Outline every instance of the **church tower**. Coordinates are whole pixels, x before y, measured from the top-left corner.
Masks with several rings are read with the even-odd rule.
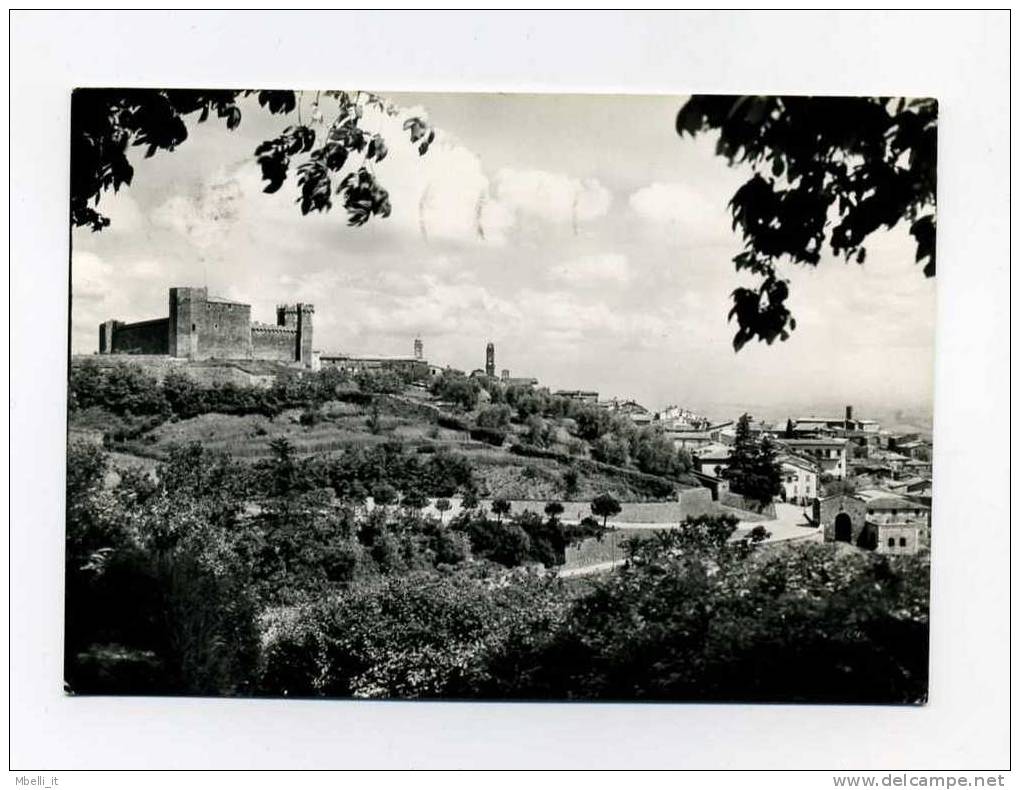
[[[496,370],[494,344],[491,341],[487,343],[486,350],[486,354],[485,371],[487,376],[495,378],[496,374]]]

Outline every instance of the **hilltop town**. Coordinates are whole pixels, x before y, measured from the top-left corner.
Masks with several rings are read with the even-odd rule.
[[[770,539],[838,542],[886,554],[916,554],[930,545],[931,442],[924,434],[885,431],[877,420],[859,417],[849,405],[840,416],[793,415],[775,424],[743,414],[721,422],[675,405],[653,412],[630,398],[603,398],[594,390],[550,390],[535,378],[497,369],[495,343],[485,344],[483,365],[468,372],[426,360],[422,338],[415,338],[408,356],[360,355],[314,349],[313,304],[279,305],[275,325],[252,321],[250,305],[210,296],[205,288],[170,288],[168,317],[129,323],[111,320],[99,326],[99,356],[74,358],[72,367],[97,366],[109,370],[125,363],[158,381],[182,375],[204,387],[273,389],[297,380],[327,379],[337,402],[290,415],[291,422],[273,426],[260,417],[195,415],[201,426],[157,425],[148,430],[88,426],[88,420],[72,420],[72,434],[119,440],[118,449],[125,454],[157,459],[172,442],[193,439],[250,459],[266,454],[274,434],[289,437],[302,452],[334,452],[352,444],[372,444],[388,436],[408,444],[453,448],[473,455],[487,496],[508,498],[518,510],[541,509],[550,500],[573,500],[579,521],[588,507],[583,497],[609,492],[622,502],[615,524],[630,527],[675,524],[679,515],[727,509],[770,530]],[[741,421],[747,436],[774,446],[781,484],[774,501],[754,502],[731,488],[730,467]],[[355,406],[357,392],[368,399]]]

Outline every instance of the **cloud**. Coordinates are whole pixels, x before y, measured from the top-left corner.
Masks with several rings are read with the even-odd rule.
[[[562,174],[540,170],[519,170],[504,168],[497,173],[495,191],[498,200],[510,210],[523,217],[539,218],[552,223],[569,224],[574,227],[605,215],[608,211],[612,201],[612,196],[609,190],[594,178],[580,180]]]
[[[546,222],[573,227],[607,214],[612,194],[596,179],[579,180],[559,173],[537,170],[501,169],[491,180],[477,154],[440,129],[435,142],[425,156],[420,156],[400,126],[400,117],[379,119],[379,130],[388,141],[390,154],[376,169],[377,177],[390,194],[393,213],[387,221],[387,230],[409,231],[426,240],[504,244],[523,221],[539,218]]]
[[[75,299],[90,302],[103,301],[110,287],[113,274],[113,268],[97,254],[90,252],[76,252],[72,259],[72,293]]]
[[[540,291],[527,289],[521,292],[515,301],[524,306],[528,326],[522,328],[532,336],[534,344],[564,346],[581,344],[609,349],[651,347],[666,337],[677,334],[684,329],[683,322],[663,309],[647,306],[640,310],[620,310],[617,305],[572,291]]]
[[[115,315],[113,306],[117,303],[115,290],[111,285],[115,280],[114,267],[97,254],[85,251],[77,251],[72,254],[71,268],[72,282],[71,286],[72,302],[72,350],[76,352],[90,352],[96,349],[98,324]]]
[[[503,247],[526,223],[534,227],[534,220],[577,230],[578,226],[607,214],[612,195],[596,178],[578,179],[553,171],[502,169],[491,179],[478,155],[442,129],[436,129],[436,138],[426,155],[421,155],[401,125],[409,115],[424,115],[422,108],[411,108],[394,117],[368,110],[361,125],[367,132],[381,134],[387,142],[388,156],[381,162],[369,164],[377,179],[389,195],[392,212],[388,218],[373,218],[364,229],[347,229],[347,217],[338,199],[329,213],[301,217],[294,203],[300,195],[295,171],[278,193],[265,196],[257,165],[249,158],[217,170],[187,193],[169,196],[151,213],[152,224],[186,239],[200,259],[228,258],[239,234],[265,236],[271,246],[296,248],[304,245],[294,234],[345,231],[381,241],[403,240],[445,244]],[[349,167],[361,166],[358,155],[353,155]]]
[[[239,206],[246,194],[234,174],[221,170],[200,185],[196,195],[176,195],[168,199],[153,211],[152,220],[155,225],[173,230],[188,238],[199,249],[213,248],[223,243],[226,236],[239,220]]]
[[[520,325],[524,317],[518,305],[498,296],[483,286],[472,283],[443,281],[432,275],[424,275],[416,280],[418,286],[413,293],[386,293],[367,286],[345,289],[341,296],[342,303],[330,306],[337,316],[341,336],[361,338],[360,343],[371,337],[407,338],[419,333],[433,337],[481,337],[491,332],[494,327]]]
[[[709,243],[732,241],[734,237],[726,207],[726,199],[699,190],[687,184],[656,182],[637,190],[629,196],[628,203],[631,210],[638,218],[652,225],[657,225],[677,233],[684,243]]]
[[[557,265],[548,271],[551,280],[578,285],[590,284],[625,283],[630,282],[631,276],[627,256],[615,253],[606,253],[580,257]]]

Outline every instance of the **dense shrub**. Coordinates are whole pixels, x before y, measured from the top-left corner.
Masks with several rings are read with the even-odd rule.
[[[442,414],[437,417],[437,424],[441,427],[452,430],[468,432],[471,426],[463,420],[449,415]]]
[[[566,545],[601,533],[594,518],[577,526],[563,525],[557,508],[493,520],[481,511],[464,511],[447,524],[396,508],[379,508],[369,514],[309,485],[299,461],[282,442],[261,471],[209,453],[198,446],[175,448],[157,478],[124,470],[116,487],[106,487],[107,455],[96,446],[71,444],[68,451],[65,678],[75,693],[355,695],[365,697],[451,697],[897,703],[923,701],[927,684],[928,570],[926,557],[890,557],[816,544],[756,547],[763,534],[733,541],[733,517],[688,519],[680,528],[629,541],[629,563],[616,573],[575,583],[536,578],[521,568],[498,570],[495,565],[561,564]],[[375,448],[371,461],[405,475],[417,468],[392,449]],[[241,510],[255,490],[264,490],[257,511]],[[321,463],[308,470],[313,477],[327,467]]]
[[[302,426],[309,427],[315,426],[323,421],[323,413],[317,408],[305,408],[302,412],[299,418],[299,421]]]
[[[468,537],[473,555],[509,567],[542,563],[549,569],[564,564],[566,547],[592,537],[602,536],[602,526],[596,522],[568,525],[561,522],[555,512],[545,519],[530,510],[513,516],[508,520],[492,520],[486,514],[464,511],[450,522],[450,529],[462,533]]]
[[[734,519],[701,517],[671,531],[632,542],[630,563],[619,572],[593,580],[549,637],[492,657],[476,695],[488,697],[798,702],[919,703],[927,697],[928,569],[924,558],[893,558],[862,552],[848,554],[831,545],[810,544],[755,550],[747,541],[731,541]]]
[[[409,378],[393,371],[382,370],[370,371],[366,370],[357,373],[356,380],[361,391],[365,393],[388,394],[395,394],[403,391],[410,382]]]
[[[227,384],[202,385],[181,371],[169,371],[161,382],[132,365],[103,366],[91,361],[72,365],[69,382],[70,407],[71,411],[98,406],[118,415],[156,415],[166,420],[172,416],[184,419],[207,413],[276,415],[286,408],[314,408],[333,398],[363,405],[371,403],[374,396],[369,392],[349,392],[342,388],[348,382],[344,373],[331,369],[294,375],[280,374],[272,387]]]
[[[430,388],[433,395],[441,400],[449,402],[466,411],[472,411],[477,405],[482,386],[474,379],[468,378],[462,374],[451,371],[445,371],[433,381]]]
[[[159,415],[165,418],[171,414],[172,406],[166,394],[157,381],[134,366],[120,365],[104,368],[92,363],[72,366],[69,382],[69,409],[74,410],[100,406],[117,415]]]
[[[425,454],[410,451],[397,441],[371,447],[352,447],[337,458],[313,462],[324,466],[326,478],[341,499],[349,497],[355,489],[364,490],[383,483],[399,491],[417,490],[430,497],[449,497],[475,487],[474,475],[469,461],[462,455],[454,453],[444,448]]]
[[[174,492],[141,474],[124,473],[117,490],[103,488],[106,457],[99,449],[71,444],[68,450],[68,491],[65,607],[65,680],[75,693],[232,694],[249,692],[259,645],[255,621],[257,606],[247,566],[239,552],[234,505],[219,491],[206,497],[188,491],[209,483],[197,472],[169,477],[182,486]]]
[[[506,405],[494,405],[482,410],[478,415],[476,419],[476,423],[480,428],[495,429],[500,430],[506,428],[510,423],[511,410]]]
[[[459,698],[483,684],[488,655],[497,655],[546,631],[561,618],[567,599],[557,592],[557,582],[522,576],[512,579],[479,571],[464,571],[451,575],[417,574],[380,580],[306,606],[268,612],[263,625],[265,636],[259,689],[264,695],[349,696],[372,698]]]
[[[507,434],[504,430],[491,428],[479,427],[470,428],[470,438],[478,441],[482,441],[495,446],[502,446],[506,440]]]

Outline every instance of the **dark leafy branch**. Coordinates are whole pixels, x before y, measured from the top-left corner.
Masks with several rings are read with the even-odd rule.
[[[128,156],[131,147],[144,146],[146,158],[160,151],[173,151],[189,137],[185,117],[197,114],[196,121],[202,124],[215,114],[232,131],[242,122],[238,100],[254,94],[260,107],[273,114],[290,114],[299,108],[299,95],[292,91],[223,90],[78,89],[72,97],[71,225],[100,231],[111,223],[97,208],[103,192],[131,185],[135,173]],[[399,115],[397,108],[377,95],[363,92],[322,91],[321,98],[336,104],[336,118],[326,124],[319,109],[320,94],[316,94],[309,123],[288,126],[278,136],[260,144],[254,151],[268,193],[279,191],[294,165],[301,194],[298,201],[302,214],[331,210],[333,195],[338,195],[352,225],[363,225],[373,216],[389,216],[391,209],[388,193],[377,181],[371,168],[386,157],[389,149],[382,135],[361,128],[366,108],[391,116]],[[434,130],[422,118],[410,117],[402,125],[423,156],[435,138]],[[354,154],[362,158],[355,165]]]
[[[785,304],[789,293],[788,282],[780,277],[776,265],[782,260],[813,266],[819,263],[827,245],[833,255],[864,264],[867,238],[878,229],[894,227],[904,219],[916,243],[916,260],[927,277],[935,276],[937,103],[934,99],[750,96],[693,96],[680,110],[675,121],[678,135],[719,132],[716,152],[731,164],[749,164],[755,174],[735,192],[729,204],[734,228],[741,232],[746,248],[732,260],[737,270],[756,274],[762,279],[758,289],[736,288],[729,317],[739,325],[732,344],[738,352],[748,341],[786,340],[797,325]]]

